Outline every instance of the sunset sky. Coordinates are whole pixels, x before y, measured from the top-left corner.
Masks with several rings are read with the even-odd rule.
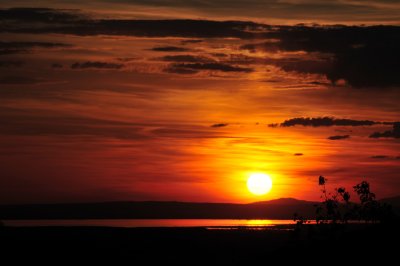
[[[396,0],[216,0],[212,1],[170,0],[12,1],[0,1],[0,203],[41,203],[134,200],[162,200],[245,203],[287,197],[309,200],[319,200],[318,175],[324,175],[328,180],[328,188],[343,186],[348,188],[363,180],[368,180],[379,198],[400,195],[400,127],[395,122],[400,120],[400,2]],[[271,176],[274,185],[269,195],[254,196],[246,189],[246,181],[251,173],[265,173]]]

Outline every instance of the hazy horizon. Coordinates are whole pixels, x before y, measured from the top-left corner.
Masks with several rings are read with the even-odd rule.
[[[82,201],[60,202],[53,202],[51,203],[41,202],[19,203],[15,205],[33,205],[62,204],[87,204],[108,203],[120,203],[139,202],[137,203],[144,202],[157,202],[166,203],[170,202],[175,203],[192,203],[196,204],[200,203],[209,204],[242,204],[246,205],[247,204],[260,203],[273,201],[286,200],[293,200],[301,202],[303,201],[312,203],[316,201],[311,201],[300,199],[287,197],[283,197],[281,198],[277,198],[265,200],[256,201],[252,202],[237,203],[229,202],[218,202],[196,201],[189,201],[163,200],[158,201],[148,200],[140,200],[136,201],[132,200],[127,200],[105,201]]]

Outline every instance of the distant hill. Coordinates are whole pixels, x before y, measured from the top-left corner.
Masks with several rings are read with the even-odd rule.
[[[396,197],[385,198],[380,200],[379,201],[383,203],[386,203],[391,205],[395,213],[400,216],[400,196],[396,196]]]
[[[380,202],[391,204],[394,207],[398,207],[399,209],[400,205],[400,196],[396,196],[398,197],[393,197],[381,199]]]
[[[292,205],[305,204],[310,204],[310,203],[314,204],[318,202],[304,201],[306,200],[300,200],[293,198],[278,198],[280,199],[276,199],[267,201],[263,201],[252,203],[253,204],[260,204],[279,205]]]
[[[312,218],[315,211],[313,202],[303,201],[290,198],[283,198],[275,200],[245,204],[215,203],[168,202],[155,201],[133,202],[114,202],[92,203],[58,204],[11,205],[0,205],[0,219],[166,219],[170,218],[177,219],[292,219],[295,212],[300,213],[304,216]]]
[[[315,206],[316,202],[307,201],[290,198],[283,198],[274,200],[258,202],[247,204],[217,203],[206,203],[149,201],[135,202],[113,202],[91,203],[57,204],[10,205],[0,205],[0,219],[105,219],[292,219],[294,214],[297,213],[307,219],[311,219],[315,217]],[[400,197],[394,197],[380,200],[382,202],[390,203],[397,212],[400,210]]]

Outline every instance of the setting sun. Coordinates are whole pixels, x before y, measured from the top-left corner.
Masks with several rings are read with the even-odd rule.
[[[269,193],[272,188],[272,180],[270,176],[266,174],[262,173],[255,173],[250,175],[247,181],[247,185],[248,189],[252,194],[260,196]]]

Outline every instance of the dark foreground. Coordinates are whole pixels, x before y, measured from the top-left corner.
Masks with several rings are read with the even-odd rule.
[[[344,228],[319,228],[315,225],[306,225],[299,232],[284,226],[278,227],[274,230],[251,230],[247,229],[227,230],[209,230],[205,228],[122,228],[88,227],[0,227],[0,239],[1,243],[0,258],[4,262],[11,258],[13,266],[19,261],[39,262],[41,263],[50,262],[56,265],[67,262],[78,264],[83,261],[98,262],[122,262],[137,265],[163,264],[186,265],[250,265],[258,261],[257,265],[271,265],[272,261],[289,261],[301,263],[308,262],[312,264],[324,264],[328,262],[340,264],[351,261],[358,262],[370,262],[375,259],[394,262],[398,261],[398,252],[399,230],[397,225],[384,226],[380,225],[349,225]]]

